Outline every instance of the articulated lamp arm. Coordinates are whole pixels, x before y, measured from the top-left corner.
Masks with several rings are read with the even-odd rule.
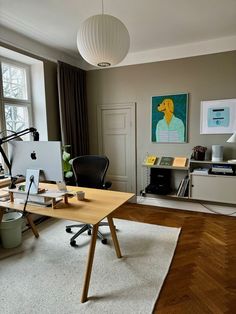
[[[29,133],[33,133],[34,141],[38,141],[39,139],[39,134],[35,128],[31,127],[26,129],[25,129],[18,132],[15,132],[5,137],[1,138],[0,139],[0,145],[2,145],[4,143],[9,142],[9,141],[17,138],[24,135]]]
[[[0,152],[3,157],[4,161],[7,166],[9,170],[9,174],[12,181],[11,166],[11,165],[2,147],[2,144],[6,143],[19,137],[25,135],[29,133],[33,133],[34,142],[39,140],[39,134],[35,128],[31,127],[29,128],[25,129],[18,132],[14,132],[14,133],[2,138],[0,138]]]

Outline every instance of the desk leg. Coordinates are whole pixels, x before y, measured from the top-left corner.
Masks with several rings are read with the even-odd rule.
[[[95,224],[93,227],[93,231],[92,233],[89,251],[87,262],[86,271],[84,280],[83,293],[82,291],[81,302],[83,303],[87,301],[87,298],[90,280],[92,268],[93,261],[96,243],[97,237],[98,228],[98,224]]]
[[[39,234],[33,221],[32,218],[31,214],[28,214],[26,217],[29,224],[36,238],[40,237],[39,236]]]
[[[112,217],[109,216],[107,217],[111,233],[112,237],[116,252],[118,258],[121,258],[122,257],[120,249],[119,244],[117,237],[115,228]]]

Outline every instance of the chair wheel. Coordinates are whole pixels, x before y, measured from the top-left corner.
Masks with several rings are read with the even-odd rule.
[[[66,232],[69,233],[71,233],[71,228],[69,226],[67,229],[66,227]]]
[[[102,244],[107,244],[107,239],[103,239],[101,240]]]
[[[87,234],[90,235],[92,234],[91,230],[88,230]]]
[[[76,245],[76,241],[75,240],[71,240],[73,241],[70,241],[70,245],[73,247],[77,246]]]

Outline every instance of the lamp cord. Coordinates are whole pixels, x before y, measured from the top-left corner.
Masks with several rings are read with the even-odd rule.
[[[26,208],[28,201],[30,191],[32,184],[34,181],[34,177],[32,174],[30,177],[30,182],[27,193],[26,199],[24,204],[23,213],[23,217],[27,216],[26,215]]]
[[[220,212],[214,210],[205,205],[206,204],[200,203],[201,205],[202,206],[211,212],[215,214],[218,214],[226,216],[234,216],[232,215],[236,214],[236,211],[233,212],[229,214],[227,214]]]

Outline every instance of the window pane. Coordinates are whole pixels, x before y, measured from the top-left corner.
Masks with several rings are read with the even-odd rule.
[[[26,77],[26,72],[25,68],[20,67],[13,65],[5,63],[2,63],[2,67],[3,87],[3,93],[4,97],[17,99],[26,100],[28,99]]]
[[[28,110],[29,109],[25,106],[17,106],[8,104],[4,106],[5,116],[6,129],[9,130],[16,132],[18,132],[25,129],[29,127]],[[28,140],[28,136],[26,136],[26,137]]]

